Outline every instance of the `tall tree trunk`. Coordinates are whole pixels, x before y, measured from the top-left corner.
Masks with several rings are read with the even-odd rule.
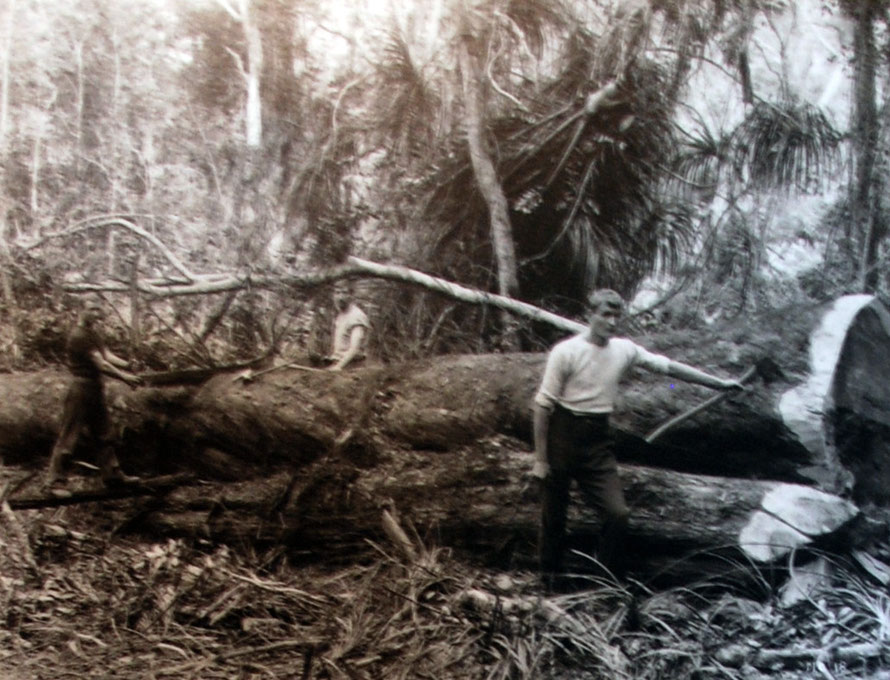
[[[8,128],[9,94],[10,65],[12,49],[12,35],[14,23],[15,4],[15,0],[9,0],[7,10],[4,35],[2,75],[2,85],[0,85],[0,147],[4,146]]]
[[[500,184],[494,164],[484,142],[483,124],[479,92],[481,78],[464,39],[459,47],[459,59],[463,90],[464,120],[473,170],[480,190],[488,206],[492,241],[497,267],[499,294],[515,297],[518,292],[517,262],[506,197]]]
[[[258,148],[262,140],[262,108],[260,94],[260,79],[263,61],[263,52],[261,35],[250,9],[250,0],[241,0],[240,5],[242,25],[248,49],[248,62],[245,76],[247,81],[246,124],[246,136],[247,146],[251,148]]]
[[[116,274],[116,236],[115,229],[107,229],[105,254],[106,266],[106,274],[109,278],[114,279]]]
[[[855,19],[854,40],[854,105],[853,118],[854,159],[852,185],[849,192],[854,242],[859,242],[858,285],[862,292],[874,291],[877,281],[877,273],[874,268],[880,231],[874,225],[873,195],[879,126],[876,101],[876,84],[877,54],[874,32],[874,23],[877,3],[865,2],[856,4],[853,10]]]
[[[503,296],[517,297],[519,290],[517,261],[506,196],[498,178],[495,165],[485,145],[479,92],[481,76],[467,46],[467,39],[462,39],[459,51],[459,59],[462,82],[464,118],[472,165],[477,183],[488,207],[492,245],[496,262],[498,281],[498,292]],[[518,326],[515,318],[504,312],[499,312],[499,321],[502,331],[500,344],[504,350],[519,350]]]
[[[136,350],[141,340],[141,306],[138,286],[139,282],[139,272],[140,252],[137,250],[132,262],[131,268],[130,309],[130,359],[134,356]]]
[[[0,284],[0,290],[7,312],[9,324],[12,328],[14,336],[12,350],[13,359],[17,359],[19,355],[18,309],[14,294],[11,277],[7,265],[12,263],[12,258],[9,252],[8,241],[8,226],[6,216],[2,215],[0,219]],[[12,51],[12,33],[14,24],[15,0],[10,0],[7,9],[3,42],[2,82],[0,82],[0,157],[6,158],[6,151],[8,128],[10,66]]]
[[[85,99],[85,76],[83,54],[84,45],[82,40],[75,46],[76,78],[77,89],[76,106],[76,121],[75,125],[76,145],[77,152],[76,161],[79,167],[82,148]]]
[[[20,356],[20,314],[14,290],[10,271],[13,260],[8,245],[7,224],[5,215],[0,215],[0,294],[7,313],[7,325],[11,328],[13,336],[12,345],[9,350],[14,362],[17,362]]]
[[[260,93],[260,82],[263,60],[262,37],[251,10],[251,0],[238,0],[234,4],[228,0],[216,0],[219,5],[229,14],[234,21],[240,23],[247,47],[247,63],[246,68],[240,56],[230,50],[245,81],[246,93],[245,124],[246,145],[251,149],[258,148],[262,140],[262,107]]]
[[[37,232],[39,204],[39,187],[41,160],[41,144],[43,131],[41,127],[35,135],[33,145],[31,175],[30,200],[30,213],[32,221],[32,229]]]

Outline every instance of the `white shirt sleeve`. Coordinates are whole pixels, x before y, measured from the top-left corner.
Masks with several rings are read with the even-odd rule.
[[[647,350],[634,342],[635,352],[633,360],[634,365],[639,365],[654,372],[667,373],[669,369],[670,359],[666,356],[654,353]]]
[[[559,346],[553,348],[548,356],[544,373],[540,387],[534,398],[534,403],[542,407],[552,410],[558,402],[558,398],[562,395],[566,377],[565,360]]]

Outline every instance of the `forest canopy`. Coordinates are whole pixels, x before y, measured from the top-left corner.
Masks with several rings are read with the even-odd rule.
[[[195,0],[184,2],[7,0],[2,8],[0,130],[2,212],[0,285],[10,366],[53,358],[53,319],[70,311],[71,293],[100,292],[119,309],[123,344],[164,346],[145,361],[204,363],[271,350],[310,349],[326,326],[327,285],[300,290],[274,284],[178,296],[172,287],[230,277],[268,281],[342,265],[350,255],[411,268],[473,289],[507,296],[575,317],[589,288],[606,285],[637,301],[633,310],[681,324],[704,323],[802,300],[822,301],[844,292],[886,293],[882,154],[887,145],[880,93],[887,76],[885,3],[710,2],[435,1],[386,5],[359,1]],[[473,307],[421,289],[370,279],[358,284],[386,356],[547,346],[553,331],[533,325],[521,328],[485,306]]]

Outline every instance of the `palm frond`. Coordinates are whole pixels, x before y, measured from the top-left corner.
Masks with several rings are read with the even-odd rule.
[[[690,187],[697,189],[713,190],[719,182],[722,174],[723,168],[729,165],[731,148],[731,136],[715,137],[708,128],[702,128],[697,136],[688,138],[675,159],[672,166],[676,175],[676,179],[681,181],[683,185],[678,188],[683,192]]]
[[[411,155],[423,155],[423,150],[428,147],[434,136],[433,130],[439,108],[439,98],[424,75],[423,68],[414,61],[406,36],[398,29],[392,29],[386,35],[376,69],[376,96],[372,108],[372,113],[375,123],[374,128],[378,130],[390,148]]]
[[[561,290],[582,290],[605,279],[620,281],[623,289],[632,288],[638,276],[677,265],[688,223],[679,211],[663,208],[655,198],[662,177],[658,167],[667,161],[676,136],[670,122],[670,104],[658,98],[663,75],[654,64],[644,68],[639,67],[626,79],[616,98],[620,103],[589,114],[584,107],[585,90],[574,91],[569,102],[550,100],[548,109],[543,101],[529,100],[530,108],[541,116],[515,113],[492,120],[490,133],[499,152],[501,177],[513,210],[514,235],[528,275],[534,280],[534,287],[546,294],[551,266],[574,281],[567,286],[560,282]],[[485,223],[484,205],[466,199],[475,194],[472,174],[456,165],[457,158],[466,163],[465,154],[459,152],[448,165],[449,179],[439,172],[435,200],[426,203],[439,215],[449,219],[449,242],[459,235],[479,234]],[[639,123],[625,124],[632,118]]]
[[[547,76],[521,92],[522,106],[512,107],[502,99],[488,110],[487,133],[502,185],[511,207],[514,237],[522,264],[523,283],[545,296],[555,292],[574,296],[594,283],[616,282],[615,288],[631,290],[646,273],[675,270],[688,246],[693,220],[685,208],[658,199],[664,188],[664,168],[671,166],[678,135],[672,123],[676,101],[675,64],[648,58],[645,48],[655,24],[649,11],[626,11],[599,36],[583,29],[534,12],[527,2],[511,1],[499,5],[500,23],[487,34],[499,50],[520,34],[528,44],[549,39],[551,31],[561,31],[558,49],[548,60]],[[443,225],[432,242],[447,250],[456,244],[487,241],[487,216],[457,130],[448,153],[437,157],[424,182],[424,221]],[[709,183],[728,152],[726,140],[706,139],[690,145],[679,171]],[[619,91],[598,109],[586,111],[585,100],[603,86],[616,80]],[[516,84],[507,77],[507,59],[498,57],[496,77],[500,84]],[[685,28],[691,35],[698,33],[709,14],[705,11]],[[502,29],[509,24],[512,36]]]
[[[503,13],[521,34],[535,56],[540,57],[545,47],[548,31],[561,31],[573,23],[571,13],[561,0],[537,0],[533,3],[526,0],[508,0]]]
[[[819,186],[821,178],[830,172],[836,162],[841,135],[818,108],[808,103],[784,102],[777,104],[758,104],[732,134],[733,144],[738,161],[745,169],[750,180],[761,188],[791,188],[804,192],[811,191]]]

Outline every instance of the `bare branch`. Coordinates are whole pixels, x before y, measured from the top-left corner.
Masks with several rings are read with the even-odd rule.
[[[148,241],[159,250],[176,270],[190,282],[194,282],[197,278],[176,256],[173,252],[156,237],[130,221],[119,217],[101,217],[91,219],[63,231],[46,234],[35,241],[30,243],[19,243],[18,246],[27,251],[37,248],[52,239],[68,237],[88,230],[106,227],[118,227],[126,229]]]
[[[468,288],[403,266],[381,264],[351,256],[348,261],[358,272],[376,277],[407,282],[433,290],[455,299],[476,304],[487,304],[521,316],[548,323],[558,328],[576,333],[584,330],[585,325],[509,297]]]
[[[202,344],[206,342],[209,337],[217,327],[228,312],[239,291],[230,291],[206,320],[203,328],[197,338]]]
[[[347,264],[307,273],[289,273],[274,275],[262,275],[242,273],[196,277],[190,283],[174,283],[169,281],[139,280],[139,291],[158,298],[231,292],[248,288],[257,289],[269,289],[284,286],[302,289],[311,289],[346,278],[368,277],[399,281],[422,287],[466,303],[488,305],[574,333],[581,332],[585,325],[512,298],[470,288],[400,265],[378,263],[351,256]],[[130,291],[130,282],[105,281],[101,282],[64,284],[63,289],[71,293],[104,292],[126,293]]]
[[[528,113],[529,109],[515,97],[499,86],[494,77],[491,68],[492,64],[489,63],[486,75],[493,89],[504,97],[508,99],[524,112]]]
[[[249,74],[245,68],[244,63],[240,55],[232,49],[226,46],[225,49],[232,57],[242,77],[247,81],[249,78]]]

